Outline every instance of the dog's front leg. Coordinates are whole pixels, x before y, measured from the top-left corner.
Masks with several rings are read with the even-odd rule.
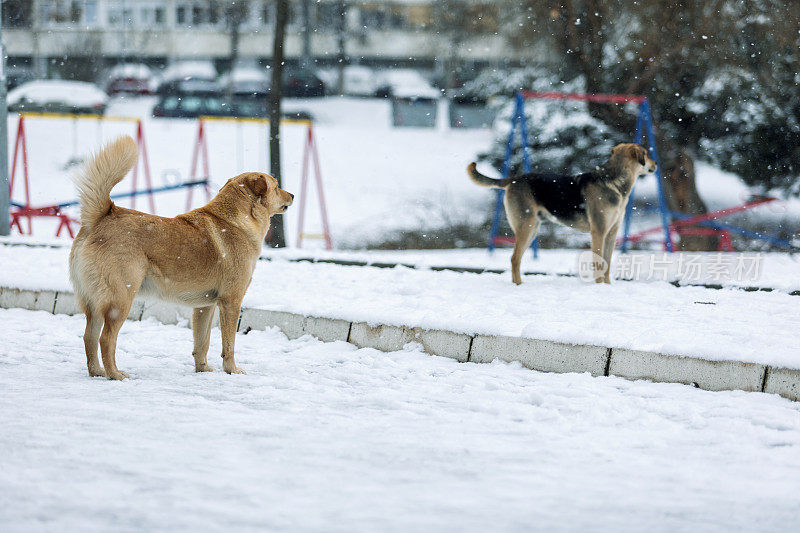
[[[605,261],[606,270],[604,279],[604,283],[611,284],[611,271],[612,257],[616,242],[616,239],[620,224],[618,221],[611,228],[608,232],[605,237],[604,251],[603,258]]]
[[[604,257],[605,232],[593,227],[591,230],[592,250],[593,254],[592,259],[593,273],[594,279],[596,283],[603,283],[605,278],[608,267]]]
[[[219,302],[222,343],[223,370],[227,373],[245,374],[245,371],[236,366],[234,356],[234,344],[237,325],[241,307],[241,297],[234,300],[224,299]]]

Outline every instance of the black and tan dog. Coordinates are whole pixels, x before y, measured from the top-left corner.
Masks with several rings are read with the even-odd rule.
[[[607,162],[593,171],[574,176],[539,173],[534,173],[498,180],[480,174],[472,162],[468,167],[468,174],[475,183],[482,186],[505,189],[504,203],[507,217],[515,234],[516,241],[511,260],[513,283],[521,284],[520,262],[526,250],[537,234],[541,216],[563,225],[591,234],[594,278],[596,282],[610,283],[610,264],[618,230],[624,216],[625,208],[637,178],[655,171],[656,164],[648,155],[646,149],[637,144],[621,144],[614,147]]]
[[[228,373],[244,373],[234,362],[234,340],[242,300],[250,282],[272,215],[284,213],[293,200],[293,195],[281,189],[273,177],[261,172],[248,172],[230,179],[207,205],[173,218],[165,218],[115,206],[109,197],[110,191],[135,164],[138,153],[137,143],[131,137],[122,137],[104,148],[89,161],[77,181],[81,207],[81,228],[73,244],[70,256],[70,277],[79,306],[86,316],[84,340],[89,376],[106,376],[112,379],[122,379],[129,376],[117,368],[115,356],[118,333],[128,314],[135,296],[149,296],[193,307],[194,356],[196,372],[212,371],[206,359],[214,309],[219,306],[222,343],[223,370]],[[98,342],[102,353],[102,368],[98,359]]]

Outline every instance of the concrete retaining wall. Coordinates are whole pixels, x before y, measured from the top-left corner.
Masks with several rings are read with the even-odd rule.
[[[419,343],[426,353],[455,359],[464,362],[486,363],[496,359],[510,362],[517,361],[534,370],[549,372],[587,372],[595,376],[612,375],[629,379],[689,384],[711,391],[728,390],[761,391],[778,395],[800,402],[800,370],[775,367],[752,363],[709,360],[610,347],[566,344],[543,340],[491,335],[470,335],[440,330],[429,330],[419,327],[376,325],[323,317],[311,317],[286,312],[244,308],[237,327],[239,332],[277,327],[292,340],[307,334],[326,342],[340,341],[349,342],[359,347],[390,351],[400,350],[410,342]],[[58,291],[34,291],[0,287],[0,307],[45,311],[50,313],[71,315],[80,313],[73,293]],[[166,324],[191,324],[192,310],[172,303],[144,301],[136,299],[127,319],[136,320],[152,318]],[[214,324],[218,325],[218,317],[215,313]]]

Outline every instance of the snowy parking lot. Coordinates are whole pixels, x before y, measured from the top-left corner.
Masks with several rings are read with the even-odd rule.
[[[4,531],[275,530],[312,531],[487,531],[573,530],[596,531],[777,531],[800,521],[800,405],[770,394],[734,392],[711,393],[685,386],[533,372],[512,364],[480,365],[427,356],[412,347],[392,354],[304,337],[292,342],[276,330],[237,335],[237,359],[249,373],[245,376],[193,373],[190,330],[149,321],[125,323],[120,336],[118,362],[133,378],[120,383],[86,376],[82,342],[83,318],[17,310],[0,310],[4,341],[0,347],[0,522]],[[219,331],[214,330],[209,361],[219,369]]]

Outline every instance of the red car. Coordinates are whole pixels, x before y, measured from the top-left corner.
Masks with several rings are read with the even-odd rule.
[[[153,76],[150,70],[146,65],[140,64],[121,64],[114,67],[109,71],[106,86],[106,92],[111,95],[120,94],[147,95],[152,93]]]

